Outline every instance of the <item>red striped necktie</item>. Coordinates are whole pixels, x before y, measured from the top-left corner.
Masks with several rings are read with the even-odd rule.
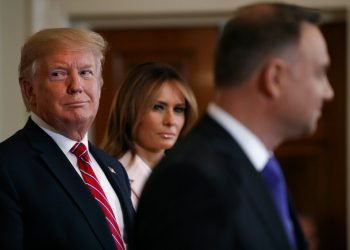
[[[115,217],[104,192],[90,164],[91,163],[89,155],[85,145],[82,143],[77,143],[71,148],[70,152],[74,154],[78,159],[77,163],[83,178],[84,182],[92,195],[98,203],[104,214],[108,225],[115,243],[117,250],[124,250],[124,246],[120,231],[116,221]]]

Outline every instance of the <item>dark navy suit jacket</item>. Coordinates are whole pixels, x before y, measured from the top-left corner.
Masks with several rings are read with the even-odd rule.
[[[135,222],[135,229],[132,235],[130,245],[132,250],[237,250],[290,250],[287,238],[277,212],[261,177],[236,141],[216,122],[206,114],[198,124],[183,141],[179,143],[172,149],[155,169],[146,184],[138,206]],[[303,250],[307,248],[292,206],[291,207],[292,219],[297,239],[298,249]]]
[[[94,199],[89,192],[82,180],[69,161],[54,141],[30,119],[24,128],[0,144],[0,249],[5,250],[16,249],[41,249],[50,250],[54,249],[83,250],[115,249],[114,243],[103,213]],[[121,204],[125,227],[125,235],[127,236],[132,224],[134,212],[130,198],[130,189],[127,174],[120,163],[96,148],[90,145],[90,151],[101,167],[116,193]]]

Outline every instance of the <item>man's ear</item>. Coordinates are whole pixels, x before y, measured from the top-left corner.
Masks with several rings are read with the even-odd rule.
[[[20,81],[20,87],[22,95],[22,97],[24,101],[24,103],[28,111],[29,111],[31,106],[34,104],[35,100],[35,95],[33,91],[32,83],[30,80],[22,79]]]
[[[283,84],[286,74],[286,62],[281,59],[277,58],[273,58],[268,60],[262,70],[262,85],[261,87],[265,94],[270,97],[275,98],[276,98],[280,95],[282,90]]]

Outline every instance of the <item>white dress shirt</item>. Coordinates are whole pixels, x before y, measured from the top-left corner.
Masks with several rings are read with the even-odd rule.
[[[124,224],[123,215],[120,203],[118,198],[114,190],[105,175],[103,171],[93,156],[89,151],[88,135],[86,134],[81,141],[86,147],[89,153],[91,161],[91,166],[104,192],[111,207],[116,218],[117,223],[123,238],[124,228]],[[74,146],[76,142],[60,134],[56,130],[46,123],[39,117],[35,114],[31,112],[31,117],[34,123],[35,123],[47,133],[56,143],[68,159],[74,168],[81,178],[83,178],[79,169],[77,162],[77,157],[69,151]]]
[[[150,167],[137,155],[133,158],[132,159],[132,155],[130,151],[129,151],[123,155],[119,160],[125,168],[127,172],[129,178],[131,189],[131,197],[134,208],[136,209],[139,199],[143,189],[145,183],[152,171]]]

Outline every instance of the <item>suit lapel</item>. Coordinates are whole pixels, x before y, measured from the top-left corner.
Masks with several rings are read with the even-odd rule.
[[[105,220],[103,213],[96,203],[78,174],[76,172],[71,164],[61,150],[52,139],[41,129],[29,119],[24,129],[33,147],[42,159],[45,167],[49,169],[63,188],[80,210],[82,214],[85,218],[101,244],[106,249],[113,249],[114,243],[110,236],[110,232]]]

